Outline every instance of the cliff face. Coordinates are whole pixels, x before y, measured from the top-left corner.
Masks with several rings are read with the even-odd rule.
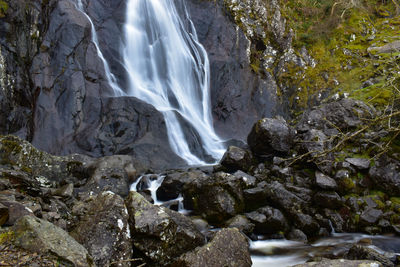
[[[277,114],[287,115],[321,102],[324,98],[337,92],[342,95],[348,95],[383,106],[390,102],[395,106],[399,77],[396,71],[398,60],[390,47],[396,47],[396,29],[398,18],[394,4],[368,0],[362,5],[357,0],[347,4],[342,1],[321,3],[310,0],[295,1],[229,0],[206,1],[190,0],[185,2],[196,28],[200,41],[206,49],[210,58],[212,111],[216,130],[223,138],[234,138],[244,140],[254,122],[261,117],[269,117]],[[106,76],[103,62],[92,40],[92,27],[87,17],[72,0],[48,1],[9,1],[0,1],[0,109],[0,134],[14,134],[32,142],[37,147],[51,153],[63,155],[75,152],[95,156],[118,154],[127,154],[139,157],[146,161],[155,161],[157,166],[178,165],[182,163],[169,148],[164,119],[154,108],[134,98],[112,98],[113,93]],[[125,19],[126,1],[83,0],[84,11],[91,17],[97,33],[101,50],[121,88],[126,88],[126,73],[122,65],[120,49],[123,39],[123,26]],[[197,142],[195,138],[188,143]]]
[[[181,162],[173,153],[169,147],[163,118],[154,108],[134,98],[112,98],[113,93],[105,74],[104,65],[92,39],[92,30],[90,22],[84,13],[80,11],[74,1],[63,0],[59,1],[7,1],[8,8],[1,20],[1,81],[2,85],[1,98],[2,112],[0,133],[5,134],[14,134],[30,141],[39,148],[54,154],[82,153],[92,156],[119,154],[141,155],[144,159],[158,157],[164,166],[168,160],[175,165]],[[277,88],[272,77],[260,77],[250,67],[249,51],[251,43],[242,31],[230,18],[222,2],[194,1],[187,1],[188,9],[192,17],[200,39],[209,53],[212,74],[211,83],[213,114],[217,130],[223,137],[244,139],[252,124],[261,116],[269,116],[276,111],[274,96]],[[83,2],[85,12],[90,16],[96,29],[101,50],[122,89],[126,86],[125,72],[121,62],[120,48],[123,41],[123,26],[125,17],[126,1],[112,1],[90,0]]]

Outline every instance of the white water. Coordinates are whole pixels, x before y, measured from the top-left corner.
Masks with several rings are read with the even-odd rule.
[[[97,53],[103,64],[108,84],[111,86],[116,96],[121,96],[125,95],[125,94],[121,88],[117,84],[115,76],[111,73],[109,66],[103,55],[99,46],[99,44],[96,30],[95,29],[94,25],[91,19],[85,11],[83,5],[82,0],[77,0],[77,6],[78,10],[82,12],[86,17],[90,23],[91,27],[91,36],[92,42],[94,45],[96,49]]]
[[[125,63],[129,76],[130,87],[127,94],[138,98],[152,105],[164,115],[170,144],[175,153],[192,165],[202,165],[206,163],[192,152],[189,146],[178,118],[178,114],[186,120],[194,128],[200,139],[200,144],[205,152],[217,160],[221,158],[225,150],[221,140],[214,131],[211,114],[209,88],[209,64],[206,51],[198,41],[196,32],[185,8],[183,8],[186,16],[184,22],[179,16],[173,0],[129,0],[127,7],[127,22],[125,28],[126,43],[123,51]]]

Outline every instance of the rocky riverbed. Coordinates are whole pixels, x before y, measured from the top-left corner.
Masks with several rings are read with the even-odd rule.
[[[304,245],[304,250],[317,239],[330,236],[332,232],[358,232],[373,235],[400,235],[400,229],[400,169],[399,152],[395,146],[380,153],[376,144],[394,136],[385,127],[385,119],[373,108],[362,102],[344,98],[310,109],[293,122],[287,122],[280,117],[262,119],[256,123],[248,136],[248,146],[229,147],[219,165],[158,172],[154,174],[147,166],[136,165],[133,156],[114,156],[95,158],[76,154],[64,157],[53,156],[38,150],[29,143],[13,136],[1,136],[0,141],[0,247],[2,251],[0,262],[12,265],[19,261],[27,264],[55,262],[65,266],[252,266],[248,242],[267,239],[292,240]],[[388,248],[377,250],[370,247],[372,239],[365,238],[345,246],[340,253],[327,249],[308,258],[313,261],[322,261],[322,266],[358,266],[367,263],[371,266],[394,266],[399,263],[398,251]],[[155,193],[157,201],[163,201],[165,205],[155,205],[148,187],[151,180],[157,179],[161,174],[164,179]],[[187,214],[179,213],[179,199]],[[286,249],[277,247],[274,251],[277,255]],[[136,191],[130,191],[131,184],[136,182]],[[376,118],[380,118],[379,123],[372,123]],[[137,182],[143,173],[147,175]],[[303,266],[313,266],[313,262]],[[393,139],[398,142],[396,134]]]

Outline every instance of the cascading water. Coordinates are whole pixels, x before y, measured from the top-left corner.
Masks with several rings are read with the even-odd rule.
[[[173,0],[129,0],[127,8],[127,20],[125,28],[126,42],[124,49],[125,66],[129,75],[130,87],[127,94],[138,98],[150,104],[163,113],[166,123],[170,145],[175,153],[187,161],[191,165],[201,165],[205,163],[202,159],[191,150],[186,139],[185,134],[179,120],[179,116],[189,123],[196,132],[200,140],[200,144],[206,153],[218,161],[224,153],[223,143],[215,133],[212,122],[210,107],[209,84],[209,64],[206,51],[198,41],[195,30],[182,1],[183,11],[187,28],[179,16]]]
[[[94,25],[91,19],[85,11],[83,5],[82,0],[77,0],[77,6],[78,10],[82,12],[87,18],[90,23],[91,27],[91,36],[92,42],[94,45],[96,49],[97,53],[103,64],[108,84],[111,86],[116,96],[121,96],[125,95],[124,91],[118,86],[115,76],[111,73],[109,66],[103,55],[99,46],[99,44],[96,30],[95,29]]]

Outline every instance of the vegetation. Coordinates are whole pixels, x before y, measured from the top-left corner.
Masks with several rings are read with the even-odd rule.
[[[0,18],[4,17],[8,9],[8,4],[4,1],[0,0]]]

